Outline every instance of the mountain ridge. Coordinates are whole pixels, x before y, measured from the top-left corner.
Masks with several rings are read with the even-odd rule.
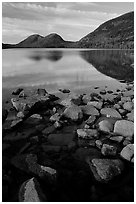
[[[38,34],[34,34],[16,44],[6,44],[2,43],[2,47],[3,49],[10,48],[96,48],[117,49],[134,49],[134,11],[127,13],[110,20],[107,21],[102,24],[92,32],[88,34],[82,38],[78,41],[74,42],[75,41],[66,41],[59,35],[55,33],[52,33],[44,37]]]

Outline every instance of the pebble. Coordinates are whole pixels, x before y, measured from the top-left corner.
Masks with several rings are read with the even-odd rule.
[[[123,108],[128,111],[132,111],[133,107],[133,103],[131,102],[126,102],[123,104]]]
[[[75,105],[70,105],[72,106],[67,107],[63,113],[63,116],[73,121],[77,121],[82,119],[83,117],[83,113],[80,107]]]
[[[98,138],[98,131],[95,129],[77,129],[77,134],[79,138],[86,139]]]
[[[81,107],[82,108],[83,114],[90,116],[90,115],[93,116],[91,115],[98,116],[99,116],[99,112],[94,106],[90,105],[86,105]]]
[[[116,121],[116,122],[114,126],[114,133],[124,136],[124,137],[128,137],[128,136],[132,137],[134,133],[134,123],[130,121],[124,120],[120,120]]]
[[[122,118],[121,117],[121,116],[118,111],[112,108],[103,108],[103,110],[102,108],[100,112],[103,116],[104,115],[108,117]]]
[[[112,131],[113,129],[113,125],[110,121],[106,120],[103,120],[99,122],[98,125],[99,130],[104,132],[108,132],[108,133]]]

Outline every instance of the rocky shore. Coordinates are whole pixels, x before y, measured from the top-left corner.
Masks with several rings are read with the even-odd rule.
[[[122,90],[118,89],[114,91],[107,88],[103,89],[94,86],[94,91],[88,94],[77,94],[65,89],[60,89],[61,97],[49,93],[44,89],[38,89],[32,94],[20,88],[12,92],[12,98],[3,104],[2,117],[2,184],[3,201],[18,202],[40,202],[44,201],[61,202],[87,202],[108,202],[126,202],[134,201],[134,86],[131,82]]]

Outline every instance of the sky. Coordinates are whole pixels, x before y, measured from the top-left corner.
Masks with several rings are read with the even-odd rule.
[[[99,25],[108,20],[116,17],[123,14],[134,10],[134,2],[2,2],[2,42],[7,43],[17,43],[21,41],[29,36],[33,34],[39,34],[45,36],[51,33],[56,33],[62,36],[63,39],[66,40],[76,41],[80,39],[97,28]]]

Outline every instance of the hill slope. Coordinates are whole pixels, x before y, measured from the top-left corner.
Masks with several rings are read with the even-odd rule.
[[[118,49],[116,48],[125,49],[134,49],[134,12],[129,12],[131,13],[128,13],[108,21],[99,26],[98,28],[84,37],[78,41],[77,42],[65,41],[62,37],[55,33],[53,33],[49,35],[44,37],[37,34],[32,35],[30,36],[26,39],[15,45],[6,44],[2,44],[2,48],[107,48],[105,49],[111,48]]]

